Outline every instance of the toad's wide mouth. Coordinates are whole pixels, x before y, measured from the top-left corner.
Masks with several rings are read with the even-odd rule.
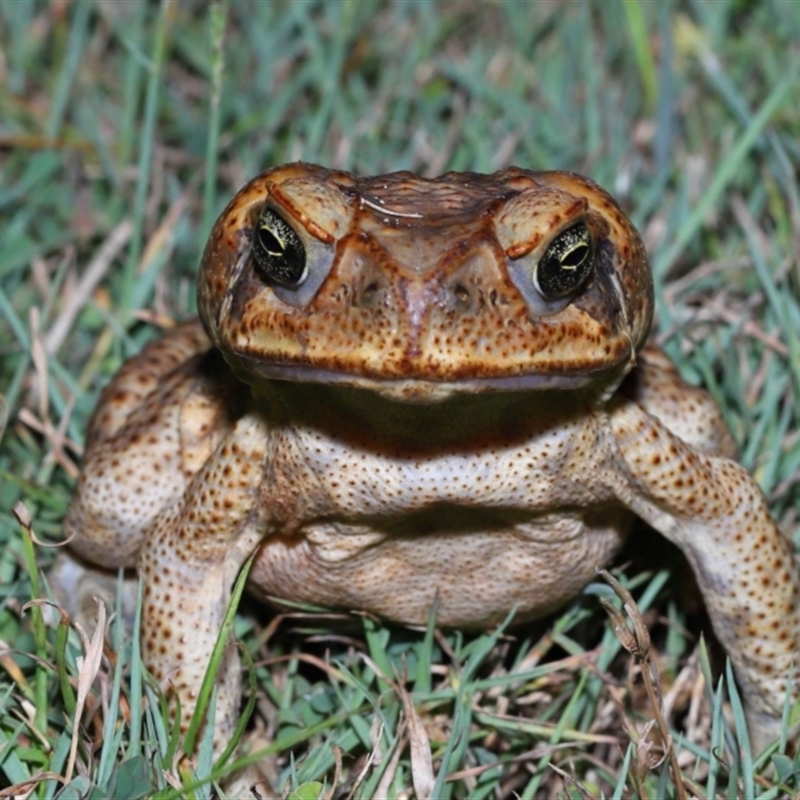
[[[599,394],[606,395],[612,392],[635,364],[635,352],[631,346],[628,357],[611,364],[590,365],[584,364],[572,371],[536,371],[511,374],[465,374],[460,376],[439,378],[416,374],[401,376],[373,371],[351,372],[305,363],[273,363],[245,354],[227,353],[226,358],[235,373],[244,383],[257,384],[263,380],[326,385],[363,390],[392,400],[413,403],[431,403],[440,402],[457,395],[508,392],[581,390],[590,387]]]

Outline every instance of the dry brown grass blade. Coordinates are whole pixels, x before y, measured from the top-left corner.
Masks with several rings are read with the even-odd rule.
[[[66,298],[58,316],[44,337],[44,349],[50,356],[58,351],[71,330],[78,316],[99,283],[106,275],[110,267],[129,240],[133,230],[133,225],[130,219],[124,219],[111,230],[95,256],[84,271],[74,290]]]
[[[408,724],[411,756],[412,779],[416,797],[420,800],[427,800],[431,798],[435,782],[435,777],[433,771],[432,755],[429,738],[422,721],[414,706],[409,694],[402,685],[398,684],[397,691],[401,699]]]
[[[401,725],[398,727],[395,741],[397,743],[391,756],[391,758],[376,788],[376,797],[389,797],[389,791],[394,780],[402,754],[405,748],[405,723],[401,721]],[[373,749],[373,753],[369,754],[371,759],[377,750]]]
[[[566,784],[573,786],[584,800],[592,800],[593,796],[577,779],[574,774],[570,774],[552,763],[547,766],[562,778]]]
[[[39,784],[45,781],[53,780],[63,782],[65,778],[57,773],[48,771],[38,773],[25,781],[0,790],[0,798],[9,798],[12,800],[25,800],[33,794]]]
[[[623,608],[632,624],[632,631],[628,626],[624,615],[608,601],[601,599],[601,603],[611,618],[618,638],[623,647],[632,654],[639,664],[643,681],[664,745],[665,752],[669,760],[674,783],[679,800],[686,800],[687,795],[670,732],[663,715],[663,703],[657,669],[650,659],[650,636],[640,612],[631,594],[606,570],[597,571],[611,587],[622,602]],[[637,744],[640,751],[644,748],[647,752],[636,753],[645,757],[636,760],[641,765],[647,763],[653,766],[650,751],[650,745],[645,743],[646,736],[642,736]],[[637,776],[643,783],[644,772]]]
[[[78,680],[78,687],[69,757],[65,777],[67,784],[71,780],[75,763],[80,725],[80,721],[88,694],[92,684],[99,671],[102,659],[106,617],[106,611],[104,603],[100,599],[95,598],[98,605],[98,612],[95,630],[90,641],[79,622],[75,624],[84,646],[85,656],[77,659],[79,671]]]

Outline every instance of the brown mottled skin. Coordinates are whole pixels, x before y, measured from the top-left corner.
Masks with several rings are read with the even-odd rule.
[[[124,366],[102,396],[90,427],[83,471],[64,526],[78,560],[63,557],[53,577],[74,605],[86,586],[81,569],[136,567],[144,583],[143,640],[145,663],[157,677],[171,676],[186,725],[237,573],[248,555],[258,552],[249,585],[256,591],[300,601],[370,611],[404,623],[425,623],[436,597],[440,624],[474,629],[495,625],[516,605],[519,621],[541,616],[572,598],[620,549],[635,514],[682,548],[695,572],[717,635],[732,660],[745,700],[751,733],[758,748],[777,735],[789,670],[800,651],[800,591],[791,547],[779,532],[754,481],[733,459],[732,441],[710,396],[684,383],[666,357],[646,342],[652,315],[652,280],[640,237],[611,197],[589,180],[573,174],[510,169],[490,175],[452,173],[430,181],[403,172],[363,179],[301,163],[267,170],[238,192],[215,225],[203,256],[198,289],[201,316],[151,343]],[[253,255],[263,245],[256,232],[265,207],[290,226],[302,243],[307,272],[295,282],[277,280]],[[573,227],[591,238],[586,277],[562,296],[544,296],[546,252]],[[239,658],[231,642],[218,677],[217,748],[231,735],[239,707]],[[577,271],[566,264],[562,275],[571,281]]]

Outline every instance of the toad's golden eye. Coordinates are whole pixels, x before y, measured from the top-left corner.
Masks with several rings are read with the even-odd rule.
[[[594,259],[594,246],[586,223],[581,222],[564,231],[551,243],[533,271],[533,280],[539,293],[547,300],[553,300],[564,297],[576,291],[584,282],[592,270]]]
[[[287,287],[297,287],[306,279],[308,272],[305,248],[298,235],[279,214],[269,207],[264,207],[260,213],[256,227],[253,254],[256,263],[269,279]]]

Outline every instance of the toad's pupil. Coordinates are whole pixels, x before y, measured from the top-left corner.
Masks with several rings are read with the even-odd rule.
[[[589,249],[587,245],[583,244],[577,246],[562,259],[561,266],[566,269],[574,269],[581,265],[586,258],[588,254]]]
[[[259,240],[262,247],[271,255],[277,257],[282,257],[285,253],[285,246],[273,233],[270,229],[263,227],[259,229]]]

